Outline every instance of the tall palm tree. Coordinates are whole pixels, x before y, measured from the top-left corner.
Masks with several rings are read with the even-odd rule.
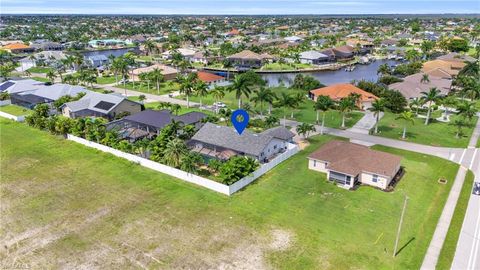
[[[52,84],[53,84],[56,77],[56,75],[54,71],[53,70],[49,70],[46,75],[47,79],[48,77]]]
[[[302,123],[296,127],[296,128],[298,134],[303,136],[305,139],[307,138],[309,133],[311,132],[315,132],[316,130],[314,125],[306,123]]]
[[[200,80],[199,80],[194,83],[194,90],[196,95],[200,98],[199,103],[200,101],[200,107],[202,107],[202,98],[208,95],[209,93],[208,89],[208,85],[204,82]]]
[[[374,133],[377,134],[378,132],[378,126],[380,115],[385,109],[385,103],[383,99],[377,99],[372,103],[372,107],[368,109],[375,115],[376,120]]]
[[[210,94],[211,94],[215,101],[215,103],[219,103],[218,102],[225,97],[225,87],[216,85],[211,91],[210,89]],[[215,107],[215,113],[218,113],[218,107]]]
[[[272,104],[276,98],[276,94],[269,88],[261,87],[256,93],[256,95],[251,98],[251,101],[255,103],[256,105],[260,103],[260,113],[263,117],[263,107],[264,103],[267,103]],[[270,104],[269,111],[269,115],[271,112],[271,106]]]
[[[318,125],[319,121],[319,113],[321,110],[322,114],[322,121],[320,134],[323,135],[324,130],[325,118],[326,112],[331,109],[334,108],[335,103],[334,102],[329,96],[319,96],[314,106],[314,108],[316,111],[316,122]]]
[[[248,98],[251,93],[253,89],[254,83],[246,76],[243,75],[245,74],[240,74],[235,77],[232,83],[229,87],[229,91],[231,92],[235,92],[235,95],[238,100],[238,108],[242,108],[242,97],[244,96]]]
[[[186,76],[181,76],[181,75],[177,77],[177,80],[180,84],[179,92],[185,95],[186,96],[187,104],[187,108],[189,108],[189,100],[190,96],[194,94],[195,90],[194,86],[195,84],[196,78],[193,74],[197,75],[195,74],[197,73],[191,73],[190,75]]]
[[[347,114],[352,111],[355,106],[353,99],[349,97],[345,97],[340,100],[337,105],[337,109],[341,112],[342,116],[342,123],[341,127],[344,128],[345,128],[345,119]]]
[[[415,108],[415,116],[418,116],[418,112],[421,106],[422,106],[422,102],[420,98],[417,98],[413,99],[410,103],[410,107],[413,111],[413,108]]]
[[[161,70],[158,68],[154,68],[152,71],[148,72],[148,78],[153,81],[155,81],[156,85],[157,94],[160,94],[160,84],[164,79],[164,75],[162,74],[162,70]]]
[[[475,102],[472,102],[464,101],[457,105],[457,114],[462,116],[466,118],[470,121],[471,121],[478,111],[476,108]]]
[[[156,45],[154,41],[150,40],[146,40],[143,45],[145,49],[146,53],[147,56],[151,54],[156,48]]]
[[[410,123],[413,125],[414,125],[414,116],[412,112],[410,111],[405,111],[401,113],[396,117],[396,120],[402,120],[405,122],[402,135],[402,139],[406,139],[406,134],[407,124]]]
[[[286,124],[286,111],[287,109],[292,107],[292,106],[295,102],[294,98],[290,95],[284,92],[282,92],[280,96],[277,99],[275,105],[276,107],[283,108],[284,120],[284,128]]]
[[[431,111],[432,103],[436,102],[441,99],[440,92],[437,88],[433,87],[427,92],[421,92],[423,101],[427,104],[428,108],[427,115],[425,122],[425,125],[428,125],[430,117]]]

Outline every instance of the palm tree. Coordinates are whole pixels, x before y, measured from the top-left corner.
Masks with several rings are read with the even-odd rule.
[[[352,110],[355,106],[353,99],[349,97],[344,97],[346,98],[342,98],[338,103],[338,109],[341,113],[342,115],[342,123],[341,127],[344,128],[345,128],[345,119],[347,114],[352,111]]]
[[[181,108],[182,107],[178,104],[171,104],[170,108],[171,112],[175,114],[176,115],[178,115],[179,112]]]
[[[145,49],[146,53],[147,56],[151,54],[156,48],[156,44],[151,40],[146,40],[143,45]]]
[[[428,83],[430,82],[429,75],[427,74],[423,74],[421,79],[420,82],[423,83]]]
[[[224,98],[225,94],[225,87],[216,85],[214,88],[215,89],[210,90],[210,94],[211,94],[215,101],[215,103],[218,103],[218,101]],[[218,107],[215,107],[215,113],[218,113]]]
[[[29,70],[25,70],[24,73],[25,76],[30,77],[32,75],[30,71]]]
[[[385,103],[383,99],[377,99],[372,103],[372,107],[368,109],[375,115],[376,120],[374,133],[377,134],[378,132],[378,126],[380,115],[385,109]]]
[[[286,124],[286,112],[287,108],[291,108],[295,102],[294,98],[290,95],[284,92],[282,92],[280,96],[277,99],[275,105],[278,107],[283,108],[284,120],[284,128]]]
[[[194,86],[197,78],[196,73],[192,73],[187,76],[181,76],[177,77],[177,80],[180,84],[179,92],[185,95],[186,96],[187,104],[187,108],[189,108],[189,97],[194,94],[195,90]]]
[[[462,128],[467,124],[463,118],[458,118],[453,121],[453,125],[457,128],[457,131],[455,136],[457,139],[461,136],[463,132],[462,133]]]
[[[464,101],[457,105],[457,114],[462,116],[466,118],[470,121],[471,121],[478,111],[476,108],[475,102],[472,102]]]
[[[208,89],[208,85],[204,82],[200,80],[199,80],[195,82],[194,87],[195,94],[200,98],[199,103],[200,101],[200,107],[202,107],[202,98],[208,95],[209,93]]]
[[[238,108],[242,108],[242,96],[244,96],[248,98],[252,91],[253,85],[252,81],[246,76],[243,75],[245,74],[240,74],[235,77],[232,83],[229,87],[229,91],[231,92],[235,91],[235,95],[238,100]]]
[[[269,88],[262,87],[257,91],[255,96],[251,98],[251,101],[255,103],[255,105],[260,104],[260,113],[263,117],[263,106],[265,102],[269,103],[270,104],[269,111],[269,115],[271,112],[271,105],[274,101],[276,98],[276,94]]]
[[[148,73],[148,75],[147,75],[149,80],[155,81],[156,85],[157,94],[160,94],[159,89],[160,91],[160,84],[164,79],[164,75],[162,74],[162,70],[158,69],[159,68],[154,68],[153,70]]]
[[[319,96],[314,106],[314,108],[316,111],[316,122],[318,125],[319,121],[319,112],[322,111],[322,122],[320,134],[323,135],[324,130],[325,118],[326,112],[331,109],[334,108],[335,103],[334,102],[329,96]]]
[[[147,72],[143,72],[145,73],[140,73],[138,76],[140,80],[141,83],[145,83],[146,81],[147,85],[147,92],[150,92],[150,82],[149,73]]]
[[[53,84],[56,77],[56,75],[54,71],[53,70],[49,70],[46,75],[47,79],[48,77],[52,84]]]
[[[437,88],[433,87],[427,92],[421,92],[423,101],[427,104],[428,108],[427,115],[425,122],[425,125],[428,125],[430,117],[431,111],[431,107],[433,102],[437,102],[440,98],[440,92]]]
[[[386,75],[390,74],[391,72],[390,68],[387,63],[380,65],[377,71],[377,74]]]
[[[188,149],[183,141],[177,138],[174,138],[167,143],[164,152],[164,162],[169,166],[176,167],[176,168],[180,167],[182,158],[184,155],[188,153]]]
[[[456,97],[452,95],[450,95],[442,99],[442,104],[444,107],[444,117],[442,117],[446,120],[449,119],[449,112],[450,112],[449,108],[454,107],[457,105],[458,101]]]
[[[396,117],[396,120],[402,120],[405,122],[403,130],[402,139],[406,139],[406,132],[407,124],[410,123],[413,125],[414,125],[414,116],[412,112],[410,111],[405,111],[401,113]]]
[[[410,103],[410,107],[411,109],[415,108],[415,116],[418,116],[418,112],[421,106],[422,106],[422,102],[421,99],[417,98],[413,99]]]
[[[315,132],[316,130],[314,125],[306,123],[302,123],[296,127],[297,133],[301,135],[306,139],[307,138],[309,133],[311,132]]]

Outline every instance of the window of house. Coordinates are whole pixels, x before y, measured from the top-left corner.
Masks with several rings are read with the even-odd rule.
[[[375,175],[375,173],[372,177],[372,181],[374,182],[378,182],[378,175]]]
[[[316,165],[317,161],[315,160],[313,160],[313,166],[316,167]]]

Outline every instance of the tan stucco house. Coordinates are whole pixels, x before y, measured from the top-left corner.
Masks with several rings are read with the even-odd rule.
[[[327,143],[317,150],[308,156],[308,169],[326,173],[328,180],[334,182],[339,186],[348,189],[352,188],[359,184],[369,185],[384,190],[388,187],[400,170],[401,157],[391,154],[379,151],[373,150],[365,146],[347,142],[334,140]]]

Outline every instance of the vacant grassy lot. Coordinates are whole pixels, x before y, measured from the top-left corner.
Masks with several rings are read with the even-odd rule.
[[[474,128],[474,123],[479,119],[475,117],[471,124],[463,129],[464,136],[457,138],[456,137],[457,128],[449,123],[439,122],[433,119],[431,121],[427,127],[424,123],[425,119],[415,118],[415,124],[408,123],[407,128],[407,141],[428,145],[448,147],[467,147]],[[381,136],[396,139],[401,139],[404,124],[404,120],[396,120],[396,115],[392,113],[386,112],[384,116],[380,121],[379,126],[379,132],[378,136]],[[457,116],[451,115],[450,118],[452,123]]]
[[[94,269],[117,268],[209,269],[214,268],[241,269],[419,269],[458,167],[450,162],[434,157],[381,147],[376,148],[405,156],[402,162],[407,171],[394,192],[387,193],[368,187],[362,187],[356,191],[346,191],[326,182],[325,175],[307,169],[306,156],[332,137],[312,137],[310,147],[285,162],[244,190],[230,198],[141,167],[126,161],[11,121],[0,120],[1,136],[1,198],[0,259],[4,265],[11,265],[13,261],[24,263],[34,268],[77,268]],[[396,259],[391,256],[404,194],[410,197],[400,241],[401,250]],[[436,182],[441,176],[449,180],[447,186]]]
[[[28,109],[23,107],[12,104],[13,105],[0,106],[0,111],[16,116],[21,116],[29,114],[32,111]]]

